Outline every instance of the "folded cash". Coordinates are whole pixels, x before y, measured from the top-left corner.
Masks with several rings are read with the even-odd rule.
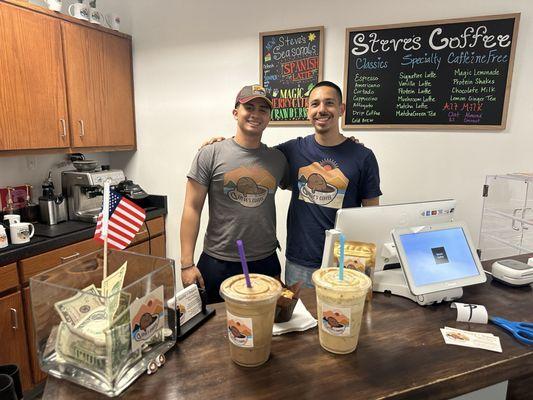
[[[91,285],[73,296],[55,303],[54,307],[60,316],[62,320],[72,326],[76,326],[80,321],[95,310],[103,305],[102,300],[98,291],[94,285]]]
[[[56,344],[55,348],[58,355],[62,358],[68,361],[85,367],[89,367],[91,370],[105,372],[106,360],[106,345],[95,341],[77,329],[64,322],[61,322],[58,329]]]
[[[97,343],[101,344],[105,344],[105,337],[104,330],[109,328],[109,324],[107,310],[106,306],[102,306],[94,310],[91,314],[90,314],[76,324],[75,327],[80,333]]]
[[[129,320],[125,323],[105,330],[105,334],[106,348],[108,356],[108,362],[106,368],[106,374],[110,380],[114,379],[123,367],[138,360],[141,356],[141,352],[137,351],[133,353],[130,353],[131,347],[131,334]]]
[[[102,296],[107,297],[106,301],[106,305],[108,309],[108,315],[109,321],[111,321],[119,307],[121,296],[117,292],[121,291],[127,270],[127,261],[112,274],[103,279],[101,285],[101,290]]]

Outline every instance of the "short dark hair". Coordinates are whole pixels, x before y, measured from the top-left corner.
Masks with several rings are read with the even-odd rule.
[[[334,83],[333,82],[324,80],[319,82],[313,87],[309,93],[309,97],[311,94],[316,88],[321,87],[329,87],[333,88],[336,92],[338,96],[339,100],[339,103],[342,103],[342,92],[339,86]]]

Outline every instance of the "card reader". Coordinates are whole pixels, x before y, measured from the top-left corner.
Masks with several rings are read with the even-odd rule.
[[[493,278],[506,284],[512,286],[524,286],[533,283],[533,267],[525,263],[515,260],[507,259],[497,261],[492,264],[492,272]]]

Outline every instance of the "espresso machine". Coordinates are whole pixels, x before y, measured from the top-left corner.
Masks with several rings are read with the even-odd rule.
[[[69,220],[75,220],[89,222],[95,222],[102,208],[103,196],[103,187],[106,180],[110,179],[110,185],[114,186],[125,180],[125,176],[123,170],[101,169],[103,170],[86,171],[70,170],[61,172],[62,191],[67,200]]]

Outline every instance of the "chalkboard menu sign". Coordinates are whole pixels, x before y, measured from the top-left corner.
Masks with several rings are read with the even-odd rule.
[[[261,83],[272,97],[273,101],[273,106],[270,125],[309,125],[307,118],[307,107],[309,92],[315,84],[322,80],[323,72],[323,49],[324,31],[323,27],[312,27],[299,29],[260,33],[260,69]]]
[[[501,129],[505,128],[514,57],[520,14],[501,15],[406,24],[346,29],[346,44],[344,94],[347,107],[343,122],[343,129],[378,128]]]

